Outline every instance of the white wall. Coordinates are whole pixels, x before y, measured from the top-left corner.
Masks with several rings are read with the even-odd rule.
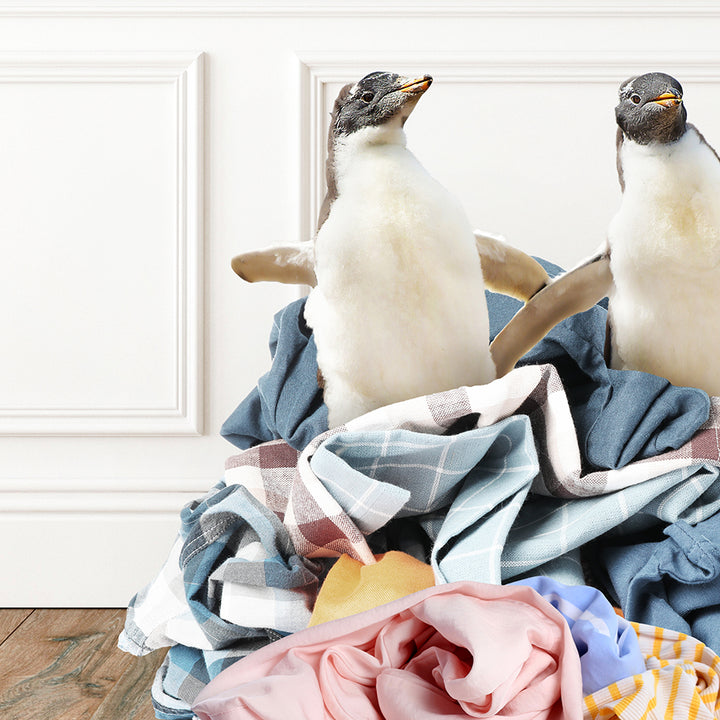
[[[229,269],[230,257],[246,248],[309,238],[322,194],[322,166],[328,110],[340,85],[376,69],[430,73],[436,80],[406,126],[410,144],[422,162],[461,199],[476,227],[505,234],[510,242],[567,267],[597,247],[619,198],[614,162],[614,108],[617,85],[632,74],[652,70],[671,72],[684,83],[689,117],[720,147],[720,51],[720,3],[710,2],[413,2],[245,2],[241,1],[0,2],[0,335],[0,571],[0,606],[121,605],[158,570],[175,535],[180,506],[218,481],[232,446],[219,436],[220,425],[268,366],[267,338],[273,313],[298,295],[293,287],[243,284]]]

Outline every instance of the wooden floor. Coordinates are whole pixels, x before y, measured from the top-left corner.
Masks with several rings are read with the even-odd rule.
[[[126,610],[104,609],[38,609],[34,610],[0,609],[0,719],[5,720],[151,720],[155,718],[149,693],[156,669],[161,664],[165,651],[157,651],[143,658],[137,658],[117,649],[117,638],[124,624]]]

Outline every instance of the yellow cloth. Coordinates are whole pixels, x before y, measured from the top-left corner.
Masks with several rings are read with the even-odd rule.
[[[641,650],[646,657],[647,672],[623,679],[584,698],[584,719],[590,720],[715,720],[720,717],[720,657],[699,641],[682,633],[633,622],[631,624],[638,634]]]
[[[371,565],[365,565],[345,554],[340,557],[330,571],[320,589],[310,621],[310,626],[358,613],[387,603],[435,585],[434,575],[431,567],[407,554],[397,551],[390,551],[382,555],[377,556],[378,562]]]

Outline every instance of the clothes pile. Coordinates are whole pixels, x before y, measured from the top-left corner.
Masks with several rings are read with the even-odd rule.
[[[222,434],[242,451],[227,460],[224,480],[182,511],[178,537],[157,577],[131,600],[119,647],[137,655],[170,648],[151,691],[157,718],[333,718],[538,717],[559,718],[720,717],[720,400],[645,373],[610,370],[604,362],[605,308],[598,305],[557,325],[508,376],[484,386],[461,388],[384,407],[331,430],[318,387],[314,345],[299,300],[277,314],[271,336],[272,367],[223,426]],[[487,293],[493,336],[520,306],[514,299]]]

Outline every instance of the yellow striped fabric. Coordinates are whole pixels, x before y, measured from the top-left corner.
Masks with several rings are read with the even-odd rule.
[[[647,670],[643,673],[626,678],[585,697],[584,720],[689,720],[720,720],[720,657],[698,640],[681,633],[648,625],[631,623],[638,635],[641,650],[645,656]]]

